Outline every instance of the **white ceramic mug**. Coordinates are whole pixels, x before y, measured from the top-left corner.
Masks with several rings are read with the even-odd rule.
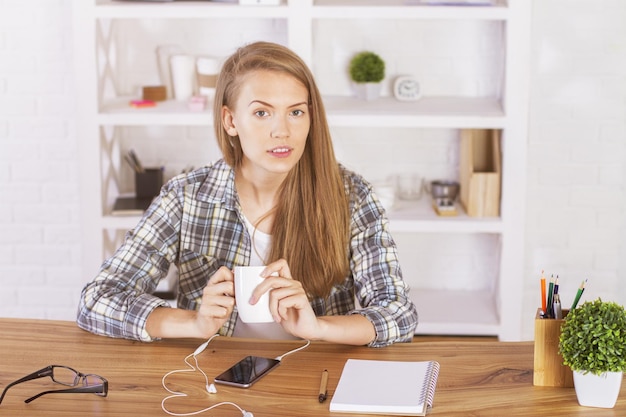
[[[259,299],[255,305],[250,305],[249,301],[256,286],[264,280],[260,275],[265,268],[264,266],[236,266],[234,270],[235,296],[236,304],[239,316],[244,323],[266,323],[274,321],[269,308],[269,291],[263,294]]]

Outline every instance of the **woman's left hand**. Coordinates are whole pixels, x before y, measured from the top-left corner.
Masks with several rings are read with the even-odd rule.
[[[293,279],[286,260],[281,259],[266,266],[263,275],[265,279],[254,289],[250,303],[254,305],[265,292],[269,291],[269,300],[270,310],[276,322],[281,324],[284,329],[296,337],[313,340],[320,339],[322,334],[320,323],[313,310],[301,282]]]

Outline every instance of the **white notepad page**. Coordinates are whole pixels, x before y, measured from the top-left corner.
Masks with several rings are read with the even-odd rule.
[[[330,404],[330,411],[341,412],[406,415],[426,415],[431,408],[439,370],[439,364],[434,361],[421,361],[415,362],[348,359],[345,365],[338,384]]]

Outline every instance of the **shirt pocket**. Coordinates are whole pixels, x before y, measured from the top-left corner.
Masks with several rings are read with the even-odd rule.
[[[217,259],[208,255],[199,253],[189,250],[182,250],[179,265],[179,292],[178,299],[180,308],[190,309],[195,310],[199,308],[203,290],[211,276],[219,269],[220,265]]]

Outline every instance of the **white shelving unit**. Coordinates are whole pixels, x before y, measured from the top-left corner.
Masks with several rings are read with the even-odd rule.
[[[119,60],[114,51],[121,42],[133,43],[133,38],[124,38],[121,27],[143,22],[159,22],[160,27],[180,21],[217,23],[223,21],[249,22],[267,21],[278,37],[307,61],[320,81],[331,128],[351,129],[361,128],[387,129],[441,129],[457,131],[470,128],[502,130],[502,167],[501,216],[497,218],[471,218],[461,212],[458,217],[438,218],[424,199],[416,203],[404,202],[390,211],[390,223],[394,233],[424,235],[483,235],[495,237],[499,252],[496,260],[494,281],[482,288],[442,288],[437,284],[430,289],[422,283],[412,294],[420,312],[419,334],[496,335],[502,340],[518,340],[521,335],[521,302],[524,240],[523,235],[526,164],[527,68],[530,10],[527,0],[499,0],[491,7],[471,7],[408,5],[402,0],[286,0],[279,6],[244,6],[222,2],[181,1],[161,3],[102,0],[74,0],[76,70],[79,110],[78,134],[81,140],[84,264],[85,280],[96,271],[106,253],[107,233],[118,233],[134,226],[139,218],[109,215],[115,189],[109,184],[119,182],[121,166],[117,138],[121,129],[138,127],[167,128],[172,126],[210,128],[212,120],[210,111],[190,112],[183,103],[169,101],[154,108],[137,110],[127,105],[131,91],[124,87],[124,71],[118,71]],[[320,25],[350,23],[354,21],[407,24],[460,24],[467,21],[495,25],[501,29],[501,87],[495,96],[478,94],[428,95],[416,102],[407,103],[386,96],[374,102],[359,101],[341,88],[332,89],[324,79],[323,68],[315,66],[315,57],[333,45],[319,45]],[[224,33],[221,41],[238,32],[235,26],[232,34]],[[411,277],[405,277],[412,286]]]

